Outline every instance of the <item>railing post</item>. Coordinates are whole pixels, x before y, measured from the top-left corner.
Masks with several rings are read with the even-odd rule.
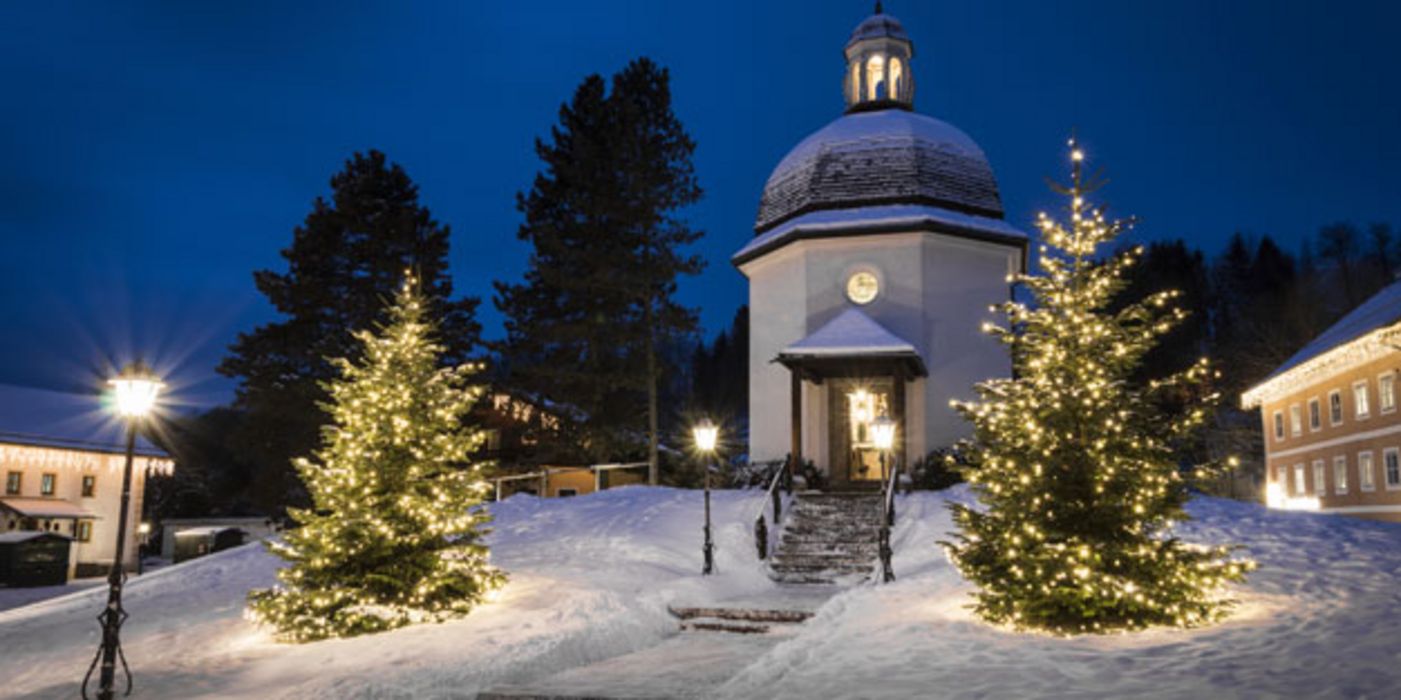
[[[781,519],[781,512],[782,508],[781,503],[781,497],[777,489],[771,490],[772,496],[772,502],[774,514],[773,516],[775,524],[779,523]]]
[[[884,526],[880,529],[879,540],[879,550],[883,571],[883,582],[889,583],[895,580],[892,564],[892,552],[890,544],[890,530],[889,526]]]
[[[703,575],[709,575],[713,573],[713,545],[711,529],[711,488],[710,465],[706,463],[704,501],[705,518],[704,529],[704,560]]]
[[[767,541],[768,537],[767,528],[763,514],[761,512],[755,523],[755,538],[758,556],[759,561],[764,561],[767,557]]]

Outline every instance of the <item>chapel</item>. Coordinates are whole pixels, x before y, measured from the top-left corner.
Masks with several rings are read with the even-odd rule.
[[[1004,348],[981,328],[995,317],[989,306],[1010,298],[1010,275],[1024,269],[1029,237],[1006,222],[995,175],[982,149],[958,127],[915,111],[914,45],[904,26],[877,6],[854,30],[845,44],[841,84],[846,112],[798,143],[774,168],[761,195],[753,236],[731,259],[748,280],[750,315],[750,460],[761,461],[795,458],[795,464],[810,463],[834,489],[875,486],[883,476],[871,426],[883,418],[895,423],[894,461],[918,459],[967,435],[971,427],[949,406],[952,399],[973,399],[976,382],[1009,375],[1011,362]]]

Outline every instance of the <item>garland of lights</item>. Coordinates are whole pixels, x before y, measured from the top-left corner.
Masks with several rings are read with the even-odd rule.
[[[967,477],[985,510],[954,504],[955,541],[941,543],[961,573],[979,586],[974,610],[991,622],[1061,634],[1137,629],[1155,625],[1197,626],[1220,618],[1232,604],[1219,593],[1224,584],[1241,581],[1254,563],[1230,557],[1231,547],[1191,547],[1170,536],[1171,523],[1185,519],[1186,480],[1208,474],[1219,465],[1203,465],[1183,474],[1173,449],[1203,424],[1216,397],[1204,388],[1215,374],[1206,358],[1174,376],[1138,388],[1128,380],[1157,339],[1185,319],[1185,311],[1171,306],[1177,291],[1161,291],[1116,312],[1108,309],[1141,249],[1100,262],[1095,251],[1127,229],[1132,222],[1106,220],[1103,209],[1084,200],[1096,188],[1082,177],[1083,153],[1071,140],[1072,184],[1054,189],[1069,199],[1070,228],[1040,214],[1040,275],[1021,274],[1008,279],[1023,284],[1036,300],[1034,306],[1013,301],[992,308],[1006,316],[1006,327],[989,323],[983,328],[1009,348],[1016,378],[990,380],[976,387],[981,401],[952,403],[974,425],[974,437],[962,445]],[[1167,398],[1184,407],[1170,413],[1160,407]]]
[[[331,424],[323,429],[323,445],[314,458],[294,462],[312,498],[313,508],[289,511],[298,526],[269,548],[292,564],[278,572],[279,587],[250,592],[248,612],[253,619],[274,628],[279,640],[300,642],[377,632],[419,622],[440,621],[465,615],[504,583],[505,575],[488,564],[489,552],[483,540],[490,517],[480,505],[491,488],[482,464],[465,465],[484,437],[479,431],[463,427],[462,420],[482,391],[466,384],[468,376],[482,365],[438,368],[442,347],[431,340],[434,329],[415,281],[410,275],[390,308],[390,321],[377,333],[356,333],[365,350],[361,364],[336,359],[342,378],[327,384]]]

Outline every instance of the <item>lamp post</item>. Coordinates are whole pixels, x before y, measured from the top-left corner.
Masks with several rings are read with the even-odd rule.
[[[144,574],[144,556],[149,547],[149,535],[151,530],[151,526],[149,522],[141,522],[138,526],[137,572],[138,576]]]
[[[121,651],[119,635],[121,627],[127,616],[120,601],[125,578],[123,563],[130,504],[135,442],[140,422],[151,410],[163,385],[144,364],[138,362],[127,366],[118,377],[108,383],[113,387],[117,413],[127,420],[126,450],[114,562],[108,577],[109,595],[107,605],[98,618],[102,624],[102,643],[84,678],[82,696],[87,699],[87,684],[95,668],[100,667],[97,700],[113,700],[116,664],[120,658],[127,679],[126,695],[131,694],[132,678]]]
[[[892,564],[892,552],[890,544],[890,530],[894,523],[894,495],[895,489],[891,479],[892,474],[887,474],[887,466],[889,462],[889,453],[894,443],[896,423],[887,416],[882,415],[871,423],[871,433],[873,441],[880,452],[881,470],[883,482],[881,522],[878,535],[878,546],[882,569],[882,577],[884,582],[888,583],[894,580]],[[892,464],[889,471],[895,471]]]
[[[693,427],[693,435],[696,448],[702,453],[705,473],[704,478],[704,497],[705,513],[703,553],[704,557],[703,575],[709,575],[713,573],[714,564],[713,559],[713,544],[711,528],[711,456],[714,452],[718,436],[718,427],[707,418]]]

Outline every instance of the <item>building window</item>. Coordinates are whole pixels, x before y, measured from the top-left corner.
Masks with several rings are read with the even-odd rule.
[[[1304,463],[1299,463],[1294,466],[1294,480],[1293,491],[1294,495],[1299,496],[1303,495],[1307,492],[1305,478],[1306,480]]]
[[[19,495],[21,492],[22,480],[23,472],[15,471],[11,471],[7,473],[6,486],[6,495]]]
[[[903,68],[902,63],[898,58],[892,57],[890,63],[889,71],[890,77],[890,85],[889,96],[893,99],[898,99],[902,98]]]
[[[1309,415],[1309,425],[1311,431],[1316,431],[1321,429],[1322,422],[1321,419],[1321,407],[1318,398],[1309,399],[1308,405]]]
[[[873,56],[868,60],[866,77],[868,100],[882,100],[888,98],[884,76],[885,61],[882,55],[878,54]]]
[[[571,488],[560,488],[557,492],[557,496],[562,498],[565,497],[572,497],[577,496],[577,489]]]
[[[1398,448],[1387,448],[1384,452],[1384,467],[1386,484],[1387,490],[1401,489],[1401,455],[1398,454]]]
[[[50,473],[43,473],[41,479],[41,495],[46,496],[51,496],[55,494],[56,480],[56,474]]]
[[[1334,492],[1339,495],[1348,493],[1349,483],[1347,469],[1347,463],[1345,455],[1339,455],[1334,457]]]
[[[1364,380],[1358,382],[1353,385],[1354,402],[1354,413],[1355,419],[1362,419],[1368,417],[1370,413],[1369,399],[1367,389],[1367,382]]]
[[[1282,411],[1275,411],[1273,415],[1274,431],[1274,436],[1277,441],[1282,441],[1285,437],[1284,420]]]
[[[1373,453],[1370,451],[1359,453],[1358,458],[1359,486],[1360,490],[1366,492],[1373,491],[1375,487],[1373,467]]]
[[[1292,436],[1298,436],[1302,434],[1302,423],[1300,406],[1297,404],[1289,406],[1290,418],[1290,427]]]
[[[81,497],[88,498],[94,497],[95,493],[95,475],[83,475],[81,483]]]
[[[1334,390],[1329,394],[1330,410],[1330,421],[1332,425],[1336,426],[1341,424],[1343,420],[1343,407],[1340,390]]]
[[[1387,372],[1379,377],[1379,410],[1383,413],[1390,413],[1396,409],[1395,383],[1395,376],[1393,372]]]
[[[81,542],[87,542],[91,540],[92,530],[92,525],[91,521],[77,521],[75,529],[75,539]]]
[[[1312,470],[1314,493],[1319,496],[1324,496],[1327,494],[1325,462],[1321,459],[1312,462]]]

